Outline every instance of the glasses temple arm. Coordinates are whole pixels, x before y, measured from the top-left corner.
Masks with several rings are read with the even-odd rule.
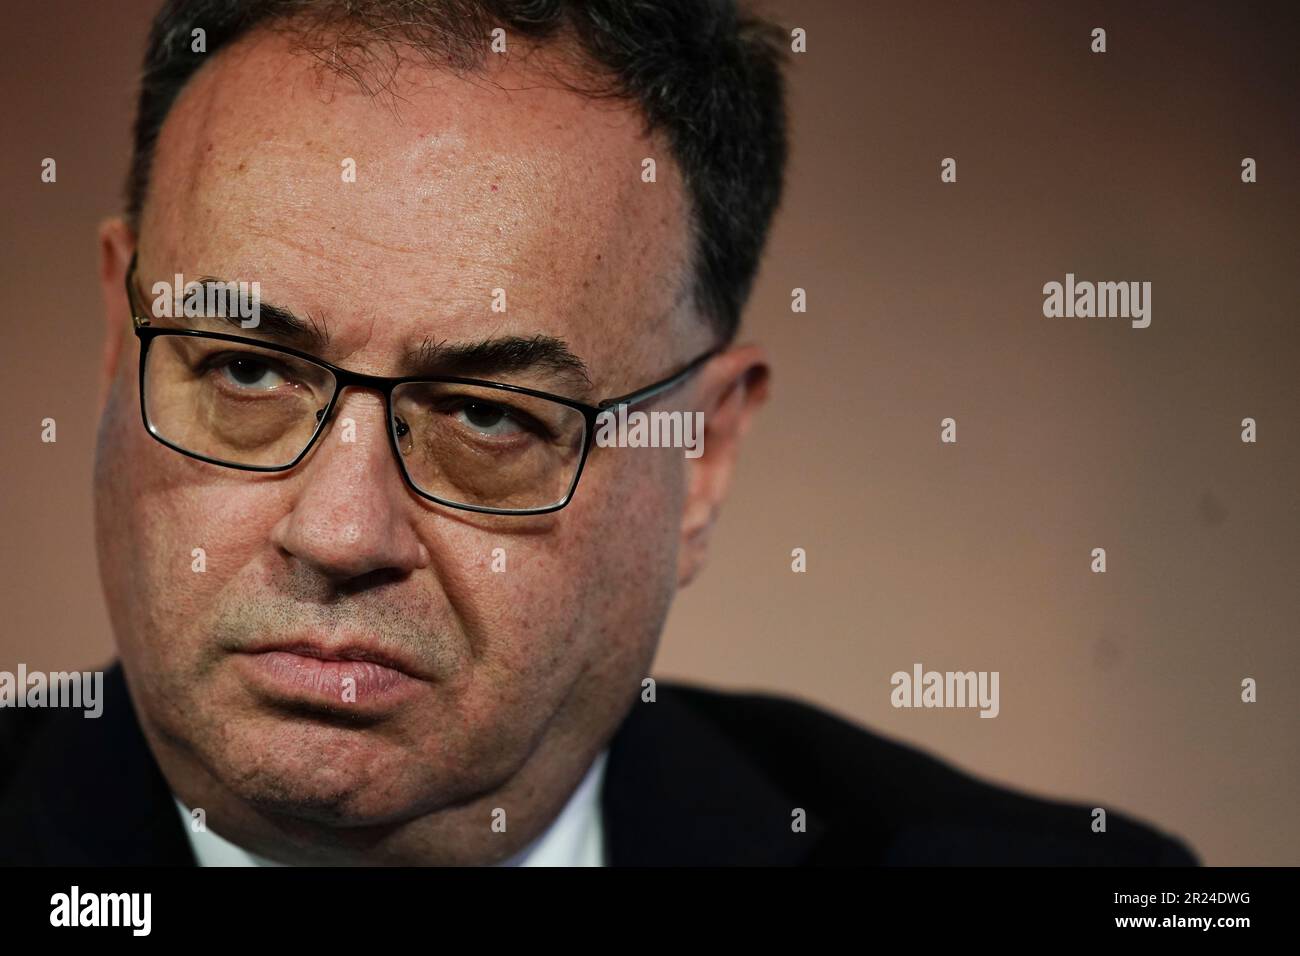
[[[696,371],[706,362],[722,352],[725,347],[719,346],[698,357],[681,370],[668,378],[637,391],[621,396],[600,401],[596,406],[601,412],[623,405],[631,406],[645,401],[650,398],[674,388]]]
[[[133,322],[136,326],[150,325],[149,317],[143,308],[135,281],[138,251],[133,254],[124,278],[125,288]]]

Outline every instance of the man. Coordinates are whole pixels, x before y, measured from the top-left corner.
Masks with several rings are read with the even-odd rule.
[[[785,151],[777,36],[722,3],[303,2],[299,0],[175,0],[158,15],[147,52],[126,215],[101,229],[101,272],[107,327],[95,484],[99,565],[122,662],[107,674],[102,719],[28,709],[4,714],[0,852],[9,863],[414,864],[1193,863],[1181,844],[1115,814],[1098,834],[1089,808],[1050,804],[986,785],[793,700],[660,684],[647,678],[671,598],[700,570],[745,432],[767,392],[765,353],[733,339],[780,189]],[[704,424],[693,447],[614,447],[596,438],[615,418],[605,411],[653,410]],[[239,308],[190,308],[190,294],[232,283],[256,290]]]

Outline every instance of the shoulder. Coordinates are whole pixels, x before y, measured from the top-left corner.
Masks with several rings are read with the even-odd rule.
[[[726,691],[680,682],[659,685],[676,702],[713,726],[779,789],[827,826],[818,857],[822,863],[1093,865],[1197,865],[1196,857],[1181,841],[1109,807],[1102,801],[1073,803],[1046,799],[985,781],[915,747],[886,738],[812,703],[774,694]],[[1093,832],[1094,807],[1106,809],[1106,832]]]

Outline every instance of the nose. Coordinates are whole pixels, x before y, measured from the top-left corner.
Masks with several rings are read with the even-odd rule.
[[[352,390],[342,396],[329,425],[296,477],[298,487],[290,511],[277,523],[272,533],[273,544],[338,585],[379,571],[402,576],[429,564],[429,553],[417,535],[414,523],[417,516],[389,444],[384,400],[376,394]]]

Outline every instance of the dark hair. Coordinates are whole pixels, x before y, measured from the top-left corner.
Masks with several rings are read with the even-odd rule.
[[[592,84],[581,87],[586,95],[627,99],[637,105],[650,129],[664,133],[684,177],[691,204],[695,262],[694,293],[696,303],[726,340],[734,335],[780,195],[787,152],[782,67],[783,33],[774,25],[738,10],[732,0],[272,0],[167,0],[153,23],[144,62],[127,193],[127,218],[136,227],[148,186],[153,151],[164,120],[183,86],[211,55],[257,27],[274,26],[290,32],[304,47],[338,70],[366,85],[366,67],[381,61],[374,48],[407,44],[429,60],[462,71],[485,61],[492,29],[499,26],[537,43],[569,40]],[[192,30],[203,28],[206,53],[191,52]]]

